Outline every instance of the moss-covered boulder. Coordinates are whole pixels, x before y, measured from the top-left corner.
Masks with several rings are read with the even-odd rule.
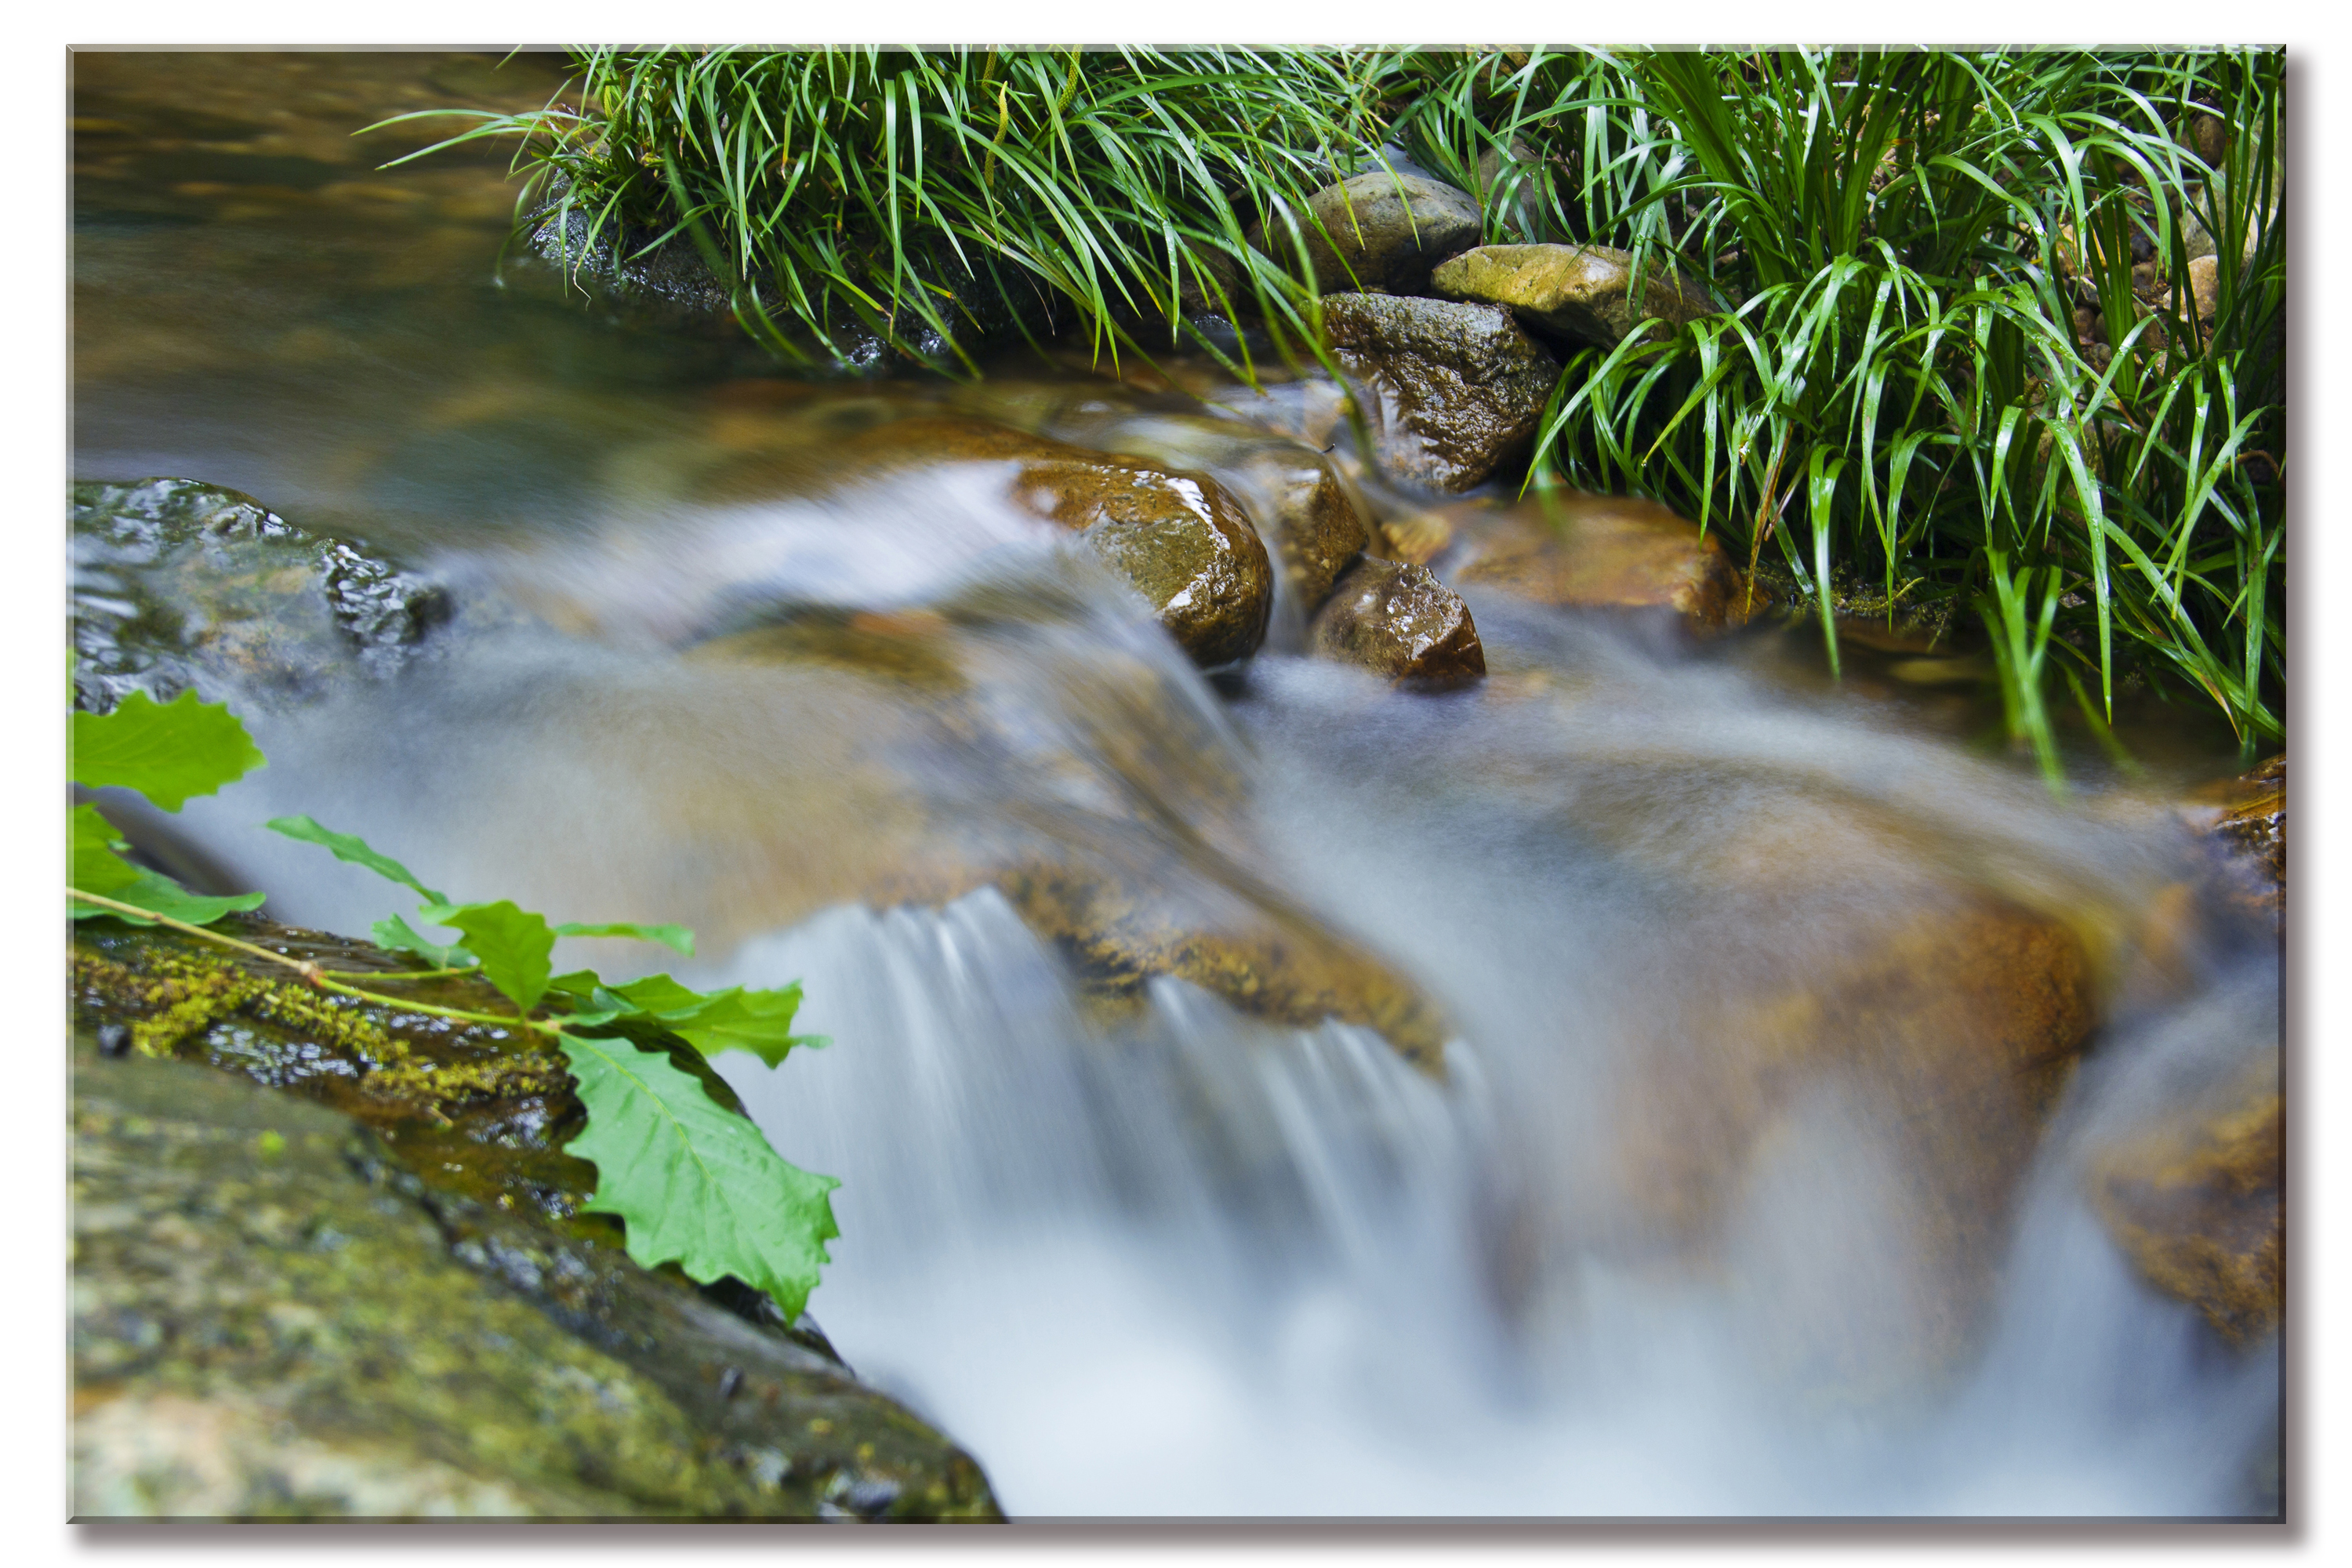
[[[858,1383],[807,1320],[789,1325],[769,1299],[730,1279],[707,1288],[628,1260],[616,1221],[579,1212],[596,1172],[562,1151],[583,1122],[561,1061],[506,1033],[330,996],[276,966],[171,932],[88,921],[75,931],[75,1509],[79,1514],[686,1516],[988,1519],[997,1510],[972,1460],[895,1403]],[[394,980],[402,963],[382,951],[249,918],[232,922],[239,939],[337,969],[375,972],[416,1000],[479,1007],[489,1000],[481,982]],[[740,1105],[689,1047],[648,1035],[730,1108]]]
[[[1503,306],[1531,329],[1578,343],[1610,348],[1635,331],[1657,331],[1651,322],[1662,322],[1670,330],[1721,308],[1702,285],[1680,276],[1666,263],[1653,258],[1637,289],[1630,253],[1602,246],[1540,244],[1478,247],[1450,258],[1434,269],[1431,288],[1440,297]]]
[[[400,667],[451,610],[445,589],[355,544],[291,525],[248,495],[182,479],[157,478],[121,483],[79,482],[69,489],[73,556],[72,616],[77,706],[105,712],[130,689],[165,700],[192,687],[212,693],[232,675],[245,692],[304,697],[349,674],[387,675]]]

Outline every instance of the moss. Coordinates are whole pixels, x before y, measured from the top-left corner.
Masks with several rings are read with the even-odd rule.
[[[786,1323],[767,1298],[732,1279],[698,1288],[673,1267],[646,1271],[626,1258],[616,1220],[577,1213],[596,1173],[562,1151],[582,1118],[562,1065],[526,1035],[329,995],[172,931],[91,920],[74,931],[71,962],[80,1051],[77,1213],[114,1229],[76,1242],[78,1397],[97,1446],[81,1461],[91,1511],[485,1512],[991,1518],[996,1510],[978,1466],[904,1409],[860,1384],[812,1329]],[[379,949],[248,918],[233,923],[239,939],[330,968],[398,973],[399,960]],[[491,1005],[478,980],[406,982],[422,1000],[471,1009]],[[689,1046],[641,1033],[733,1110],[740,1103]],[[87,1044],[107,1024],[128,1026],[141,1054],[110,1063]]]

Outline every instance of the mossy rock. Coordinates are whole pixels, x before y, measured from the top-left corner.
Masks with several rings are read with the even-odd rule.
[[[807,1320],[789,1325],[770,1300],[732,1279],[698,1288],[671,1267],[647,1271],[627,1258],[615,1220],[581,1213],[595,1168],[562,1152],[583,1116],[559,1060],[508,1033],[329,996],[275,967],[164,930],[89,921],[74,931],[76,1510],[80,1513],[997,1518],[986,1480],[969,1456],[849,1372]],[[368,946],[247,917],[229,923],[238,939],[336,969],[394,973],[401,962]],[[468,979],[397,983],[421,1001],[480,1009],[492,1002],[486,984]],[[733,1110],[740,1105],[696,1052],[671,1037],[643,1035]]]

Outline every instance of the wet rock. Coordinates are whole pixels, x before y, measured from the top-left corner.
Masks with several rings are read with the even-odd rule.
[[[2104,1224],[2145,1279],[2158,1289],[2195,1308],[2224,1340],[2243,1347],[2269,1335],[2281,1320],[2284,1289],[2284,1117],[2275,1052],[2266,1052],[2230,1084],[2093,1152],[2085,1173],[2089,1192]]]
[[[1662,506],[1641,499],[1576,495],[1531,500],[1502,509],[1459,505],[1443,509],[1434,521],[1418,524],[1417,540],[1435,544],[1433,559],[1455,583],[1494,587],[1538,603],[1568,608],[1670,609],[1699,627],[1715,628],[1744,619],[1747,610],[1742,575],[1716,540]]]
[[[1273,602],[1273,571],[1264,542],[1232,499],[1208,476],[1161,471],[1141,463],[1091,456],[1023,463],[1014,481],[1014,494],[1034,510],[1076,532],[1151,605],[1155,616],[1197,664],[1211,669],[1233,664],[1253,654],[1264,637]]]
[[[1275,896],[1249,888],[1242,876],[1222,886],[1202,884],[1194,871],[1173,863],[1081,866],[1065,861],[1013,871],[998,883],[1032,929],[1057,947],[1096,1004],[1117,1009],[1139,1004],[1149,981],[1162,975],[1188,981],[1248,1016],[1297,1027],[1313,1027],[1331,1019],[1372,1028],[1423,1073],[1440,1075],[1450,1027],[1433,1002],[1390,966]]]
[[[1468,607],[1423,566],[1365,558],[1346,574],[1308,628],[1309,647],[1318,657],[1357,665],[1391,678],[1455,682],[1485,675],[1484,651]]]
[[[702,645],[690,656],[712,667],[743,663],[744,683],[723,696],[729,710],[786,689],[824,698],[788,710],[780,722],[809,731],[811,752],[787,784],[799,805],[790,820],[732,790],[695,795],[692,845],[723,841],[730,850],[700,883],[698,895],[730,912],[700,931],[708,952],[841,903],[941,905],[992,887],[1068,963],[1082,994],[1114,1022],[1130,1016],[1158,976],[1187,980],[1250,1018],[1308,1028],[1330,1018],[1371,1028],[1424,1070],[1437,1071],[1450,1028],[1433,1001],[1393,965],[1331,930],[1252,871],[1266,858],[1253,828],[1247,772],[1214,701],[1131,650],[1087,637],[1085,622],[999,591],[919,610],[806,616]],[[991,680],[1007,668],[1024,672],[1017,689]],[[929,775],[893,760],[925,757]],[[854,681],[866,689],[852,700],[838,691]]]
[[[1719,971],[1684,981],[1693,1005],[1643,1058],[1617,1132],[1617,1178],[1631,1205],[1622,1233],[1706,1253],[1750,1184],[1810,1165],[1852,1177],[1853,1161],[1867,1156],[1886,1184],[1866,1199],[1892,1214],[1891,1251],[1861,1266],[1877,1276],[1871,1289],[1844,1299],[1833,1272],[1795,1295],[1811,1309],[1801,1321],[1776,1325],[1803,1381],[1860,1394],[1904,1386],[1958,1364],[1984,1325],[2020,1184],[2095,1018],[2093,969],[2085,945],[2065,923],[1994,899],[1969,897],[1882,911],[1808,943],[1812,971],[1780,984]],[[1816,1144],[1846,1144],[1834,1158]],[[1778,1267],[1808,1271],[1802,1258]]]
[[[1434,270],[1431,290],[1443,297],[1507,307],[1521,323],[1580,342],[1610,348],[1653,321],[1670,330],[1723,308],[1702,285],[1679,274],[1664,262],[1653,258],[1635,293],[1631,253],[1601,246],[1542,245],[1484,246],[1454,257]]]
[[[835,447],[835,482],[846,482],[890,470],[948,462],[995,462],[1012,465],[1006,492],[1013,503],[1078,535],[1150,604],[1155,616],[1198,665],[1213,669],[1247,658],[1263,640],[1274,601],[1273,567],[1264,542],[1232,496],[1209,475],[1085,448],[979,419],[927,414],[877,426]]]
[[[1072,406],[1064,399],[1038,420],[1043,432],[1094,450],[1120,454],[1164,468],[1209,474],[1255,519],[1262,536],[1271,541],[1290,593],[1306,615],[1328,598],[1333,584],[1370,541],[1360,500],[1322,451],[1225,417],[1194,413],[1122,408],[1091,398]]]
[[[580,1121],[561,1061],[471,1026],[445,1033],[374,1007],[324,1007],[300,984],[175,933],[87,922],[75,931],[75,1510],[79,1514],[995,1517],[986,1482],[969,1458],[848,1371],[812,1327],[785,1324],[769,1299],[732,1280],[699,1289],[671,1268],[647,1272],[628,1260],[613,1220],[579,1212],[595,1169],[561,1152]],[[341,969],[401,968],[381,950],[246,919],[235,935]],[[478,983],[417,982],[422,1000],[482,1006]],[[730,1107],[740,1107],[691,1048],[651,1036]],[[108,1058],[89,1039],[110,1026],[131,1030],[130,1054]]]
[[[232,678],[246,690],[307,698],[345,673],[387,676],[415,654],[428,632],[449,617],[451,605],[444,588],[349,542],[293,526],[249,496],[186,479],[153,479],[128,483],[77,483],[70,489],[73,537],[72,630],[77,707],[104,712],[131,689],[164,700],[192,687],[215,697]]]
[[[2189,809],[2189,819],[2212,849],[2206,896],[2221,909],[2258,928],[2275,931],[2284,913],[2286,868],[2285,817],[2285,759],[2283,752],[2242,776],[2203,792],[2205,800]]]
[[[1478,204],[1465,193],[1424,175],[1376,170],[1353,176],[1317,192],[1307,203],[1314,222],[1301,221],[1298,229],[1319,291],[1373,289],[1405,294],[1420,291],[1437,263],[1476,242],[1482,227]],[[1270,230],[1254,228],[1249,237],[1253,245],[1288,266],[1295,253],[1286,227],[1278,224]]]
[[[1368,382],[1381,407],[1377,458],[1381,470],[1409,482],[1443,491],[1466,490],[1531,448],[1543,407],[1559,374],[1559,365],[1498,306],[1345,293],[1324,300],[1326,337],[1345,369]]]

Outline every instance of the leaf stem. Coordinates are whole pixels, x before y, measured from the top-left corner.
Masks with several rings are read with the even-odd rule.
[[[561,1032],[556,1023],[527,1017],[474,1012],[384,995],[326,979],[328,973],[313,962],[296,959],[165,915],[68,886],[68,898],[157,923],[292,970],[318,988],[403,1011],[421,1013],[490,1026],[509,1027],[519,1023],[525,1028],[554,1036]]]

